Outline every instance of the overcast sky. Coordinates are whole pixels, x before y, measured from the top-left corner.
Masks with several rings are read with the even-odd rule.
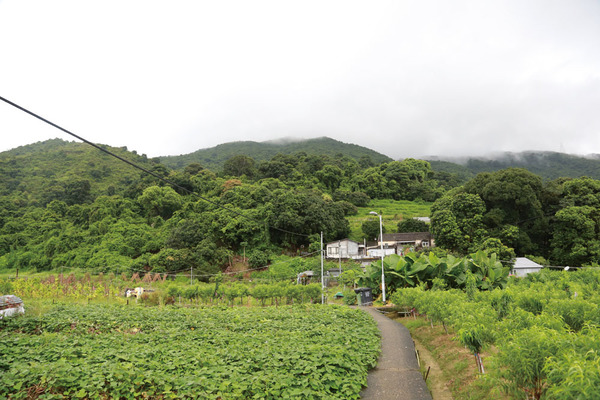
[[[368,147],[395,158],[435,155],[478,155],[499,151],[547,150],[581,154],[600,153],[600,2],[596,0],[432,1],[309,1],[227,1],[0,0],[0,95],[96,143],[123,146],[151,156],[183,154],[229,141],[327,137]],[[0,101],[0,151],[55,137],[71,140],[69,136],[38,121]]]

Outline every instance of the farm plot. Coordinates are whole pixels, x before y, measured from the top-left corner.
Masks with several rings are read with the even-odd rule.
[[[355,399],[366,382],[367,371],[375,365],[379,352],[380,337],[375,322],[363,312],[345,307],[313,305],[259,308],[234,308],[218,307],[194,309],[164,307],[158,308],[88,305],[58,305],[40,317],[26,316],[0,320],[0,398],[83,398],[98,399],[111,398],[134,399],[148,398],[267,399],[296,398],[335,399]]]

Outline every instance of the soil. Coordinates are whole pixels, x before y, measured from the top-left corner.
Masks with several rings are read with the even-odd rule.
[[[393,318],[398,322],[413,326],[411,334],[421,359],[422,370],[426,372],[428,367],[431,366],[427,383],[434,400],[457,399],[487,399],[491,398],[501,400],[510,398],[481,379],[478,371],[473,353],[460,344],[455,338],[454,332],[447,333],[442,325],[433,325],[422,316],[418,317],[399,317]],[[480,354],[487,373],[490,366],[489,357],[497,351],[493,347]]]
[[[429,368],[429,373],[427,377],[426,383],[432,394],[433,400],[453,400],[450,389],[443,375],[443,372],[432,353],[431,353],[417,340],[413,338],[419,357],[421,368],[427,375],[427,371]]]

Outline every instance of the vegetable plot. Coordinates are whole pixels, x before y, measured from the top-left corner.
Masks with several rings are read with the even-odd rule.
[[[0,321],[0,398],[111,398],[134,399],[149,398],[268,399],[303,398],[328,399],[356,399],[366,381],[367,371],[375,365],[379,352],[379,332],[374,321],[362,311],[336,306],[305,305],[274,308],[238,308],[216,307],[198,309],[154,308],[88,305],[59,305],[41,317],[25,316]]]

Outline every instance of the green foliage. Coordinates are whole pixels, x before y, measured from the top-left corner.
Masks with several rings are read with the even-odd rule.
[[[539,175],[545,180],[557,179],[562,177],[577,178],[584,176],[600,179],[600,164],[597,159],[555,152],[540,152],[529,151],[518,153],[505,153],[494,159],[472,158],[465,160],[464,166],[445,161],[429,161],[436,172],[447,172],[465,180],[483,172],[492,172],[512,167],[524,168],[533,173]]]
[[[505,381],[505,390],[510,393],[522,396],[524,392],[530,394],[535,399],[540,399],[547,389],[546,379],[547,373],[544,367],[548,358],[558,354],[565,340],[564,336],[554,330],[536,326],[513,333],[510,338],[499,346],[498,362],[504,367],[496,370],[499,378]]]
[[[351,180],[352,186],[364,192],[372,198],[390,198],[396,200],[410,200],[433,201],[441,195],[444,190],[439,188],[438,182],[433,179],[434,175],[428,162],[409,158],[402,161],[394,161],[382,164],[377,167],[368,168],[357,174]]]
[[[352,204],[357,207],[367,207],[371,199],[366,193],[362,192],[354,192],[343,190],[338,190],[333,193],[333,199],[336,201],[346,201]]]
[[[182,199],[171,187],[163,187],[153,186],[144,190],[141,196],[139,196],[137,200],[141,204],[149,218],[160,216],[164,219],[170,218],[174,212],[180,209],[182,205]]]
[[[197,162],[213,170],[220,170],[226,161],[232,157],[243,154],[259,162],[270,160],[278,154],[288,155],[296,153],[333,157],[340,153],[348,155],[356,160],[366,157],[378,163],[391,161],[390,158],[374,151],[357,145],[343,143],[326,137],[286,143],[264,142],[260,143],[249,141],[227,143],[206,149],[202,149],[186,155],[159,157],[160,161],[171,168],[181,168],[193,162]],[[321,169],[316,167],[315,171]]]
[[[397,305],[415,309],[421,314],[425,313],[433,323],[440,323],[456,334],[456,339],[476,353],[493,344],[497,350],[488,380],[492,384],[502,388],[511,398],[534,399],[567,399],[594,398],[600,378],[598,367],[600,347],[600,330],[598,326],[598,297],[597,293],[600,271],[595,268],[573,273],[549,271],[532,274],[526,279],[512,279],[506,289],[497,288],[491,291],[476,291],[470,295],[455,289],[425,291],[423,286],[399,289],[390,298]]]
[[[489,255],[480,251],[463,258],[457,258],[451,255],[444,257],[437,257],[434,253],[424,254],[409,253],[405,256],[389,255],[384,258],[384,272],[386,283],[386,288],[390,293],[400,288],[424,285],[430,288],[435,284],[437,288],[444,287],[465,289],[471,300],[477,290],[492,290],[496,288],[502,288],[506,286],[509,272],[509,268],[503,266],[495,254]],[[381,282],[381,261],[375,261],[366,267],[364,273],[358,277],[357,282],[359,286],[371,287],[376,295],[380,292]]]
[[[52,139],[0,153],[0,196],[11,196],[11,201],[17,201],[21,207],[28,206],[44,206],[54,200],[63,201],[69,205],[89,202],[100,195],[124,193],[126,185],[138,178],[139,173],[124,163],[115,162],[113,158],[83,143],[68,142],[58,139]],[[152,164],[147,158],[128,151],[124,148],[109,148],[109,150],[148,169],[152,169]],[[114,193],[109,193],[111,186]]]
[[[5,295],[12,294],[13,288],[13,287],[10,281],[6,279],[0,279],[0,295]]]
[[[494,253],[498,255],[499,259],[505,262],[504,265],[510,267],[514,265],[514,261],[516,257],[514,249],[508,247],[503,244],[499,239],[495,238],[487,238],[478,248],[478,249],[488,253]]]
[[[586,206],[571,206],[558,211],[555,216],[556,220],[552,243],[553,247],[552,254],[552,259],[564,265],[579,266],[598,260],[600,256],[600,216],[598,207]]]
[[[589,336],[585,341],[589,346],[587,351],[582,355],[583,352],[563,352],[559,355],[549,357],[546,361],[544,368],[549,385],[547,392],[547,398],[559,400],[586,399],[591,399],[596,397],[600,383],[600,355],[598,349],[598,330],[596,329],[591,332],[587,332]]]
[[[429,232],[429,224],[423,221],[411,218],[407,218],[409,219],[404,219],[399,222],[397,228],[398,226],[398,232]]]
[[[380,223],[378,219],[370,219],[363,222],[361,226],[361,229],[365,238],[372,240],[379,238],[381,229],[384,233],[386,233],[386,230],[384,226],[380,227]]]
[[[256,173],[255,162],[253,158],[245,155],[237,155],[230,158],[224,163],[223,168],[223,174],[227,176],[233,176],[240,177],[244,175],[248,177],[253,177]]]
[[[301,306],[274,308],[230,308],[222,307],[195,309],[184,308],[89,305],[58,305],[39,317],[30,315],[0,321],[0,351],[3,355],[0,365],[0,397],[19,398],[34,390],[36,395],[73,398],[219,398],[237,399],[260,398],[333,398],[358,399],[360,390],[366,384],[367,370],[375,365],[380,346],[377,325],[364,312],[346,307]]]
[[[471,251],[473,251],[482,240],[485,234],[483,222],[483,214],[485,211],[485,205],[479,196],[466,193],[459,193],[453,196],[449,195],[440,199],[433,204],[431,211],[431,225],[430,230],[436,239],[436,245],[454,252],[461,254],[466,254]]]
[[[270,255],[268,251],[255,249],[249,253],[248,258],[249,265],[253,268],[265,267],[270,261]]]
[[[464,328],[458,331],[458,338],[460,342],[474,353],[480,353],[485,343],[485,336],[484,332],[486,329],[483,325],[479,324],[468,328],[469,329]]]
[[[344,304],[347,305],[356,305],[357,303],[357,294],[351,289],[346,289],[341,293],[344,295],[343,300]]]
[[[416,217],[430,216],[430,203],[403,200],[399,201],[380,199],[375,199],[370,201],[370,205],[365,207],[358,207],[358,215],[346,217],[350,224],[351,231],[350,238],[357,241],[362,241],[364,236],[361,227],[363,223],[368,220],[374,220],[373,216],[368,213],[375,211],[382,215],[383,224],[387,232],[395,232],[398,224],[401,220]]]

